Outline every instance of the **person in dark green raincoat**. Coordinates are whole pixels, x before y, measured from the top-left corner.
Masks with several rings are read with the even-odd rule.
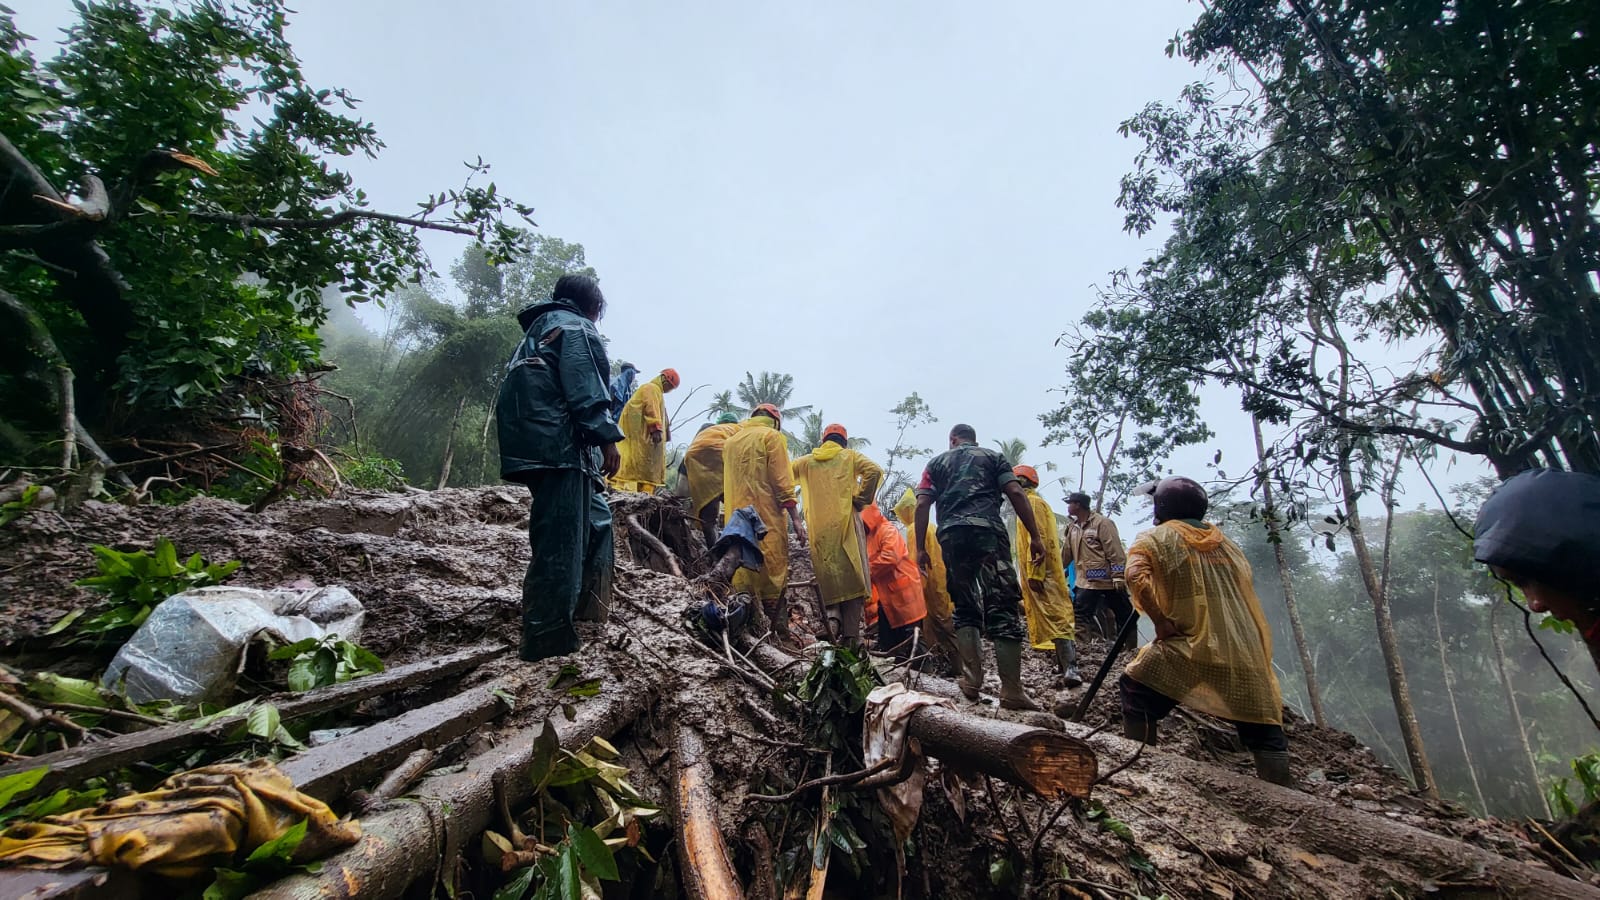
[[[605,302],[595,278],[568,274],[559,279],[550,300],[531,305],[517,314],[525,335],[510,363],[496,403],[502,479],[527,485],[532,495],[529,522],[530,561],[522,591],[523,627],[520,657],[531,662],[572,653],[581,647],[574,619],[604,619],[609,609],[614,550],[611,512],[605,496],[606,479],[618,469],[621,431],[610,418],[609,363],[596,323],[604,312]]]

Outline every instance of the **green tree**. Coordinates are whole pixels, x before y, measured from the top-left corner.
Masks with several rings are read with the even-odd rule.
[[[1026,442],[1019,438],[1014,437],[1010,439],[994,441],[997,449],[1000,453],[1008,466],[1013,467],[1023,464],[1023,458],[1028,448]]]
[[[123,0],[85,0],[58,53],[40,62],[6,10],[0,10],[0,91],[11,99],[0,113],[0,172],[10,186],[0,204],[0,304],[28,327],[0,334],[0,412],[14,457],[27,451],[15,437],[24,432],[72,433],[89,450],[88,429],[120,435],[216,424],[261,407],[239,385],[282,383],[307,370],[318,359],[323,287],[338,284],[350,303],[388,292],[431,271],[416,233],[446,230],[483,240],[497,260],[523,251],[527,236],[506,224],[505,216],[527,218],[532,209],[499,194],[481,160],[472,164],[466,185],[428,196],[410,215],[376,211],[351,177],[335,166],[341,156],[377,154],[382,145],[372,125],[348,113],[356,101],[345,91],[309,83],[285,35],[289,12],[282,0],[255,0],[229,5],[184,0],[152,7]],[[24,389],[26,381],[42,381],[46,390]]]
[[[911,442],[910,430],[919,426],[936,423],[939,419],[931,413],[931,407],[914,391],[889,411],[895,418],[895,441],[885,455],[885,476],[878,494],[879,504],[888,516],[894,515],[892,509],[906,489],[915,483],[915,474],[912,460],[932,454],[931,448],[918,447]]]

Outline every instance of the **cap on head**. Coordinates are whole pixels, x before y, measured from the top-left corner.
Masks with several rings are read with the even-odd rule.
[[[1162,479],[1156,487],[1154,495],[1154,520],[1158,523],[1179,519],[1203,519],[1209,507],[1209,501],[1206,491],[1199,483],[1187,477],[1175,476]]]
[[[782,413],[776,405],[769,403],[764,403],[755,407],[752,413],[752,417],[756,415],[763,415],[772,419],[774,422],[781,423],[782,419]]]
[[[738,415],[732,412],[724,412],[716,419],[716,424],[733,424],[739,421]]]
[[[1091,505],[1091,499],[1088,494],[1081,492],[1073,492],[1068,495],[1067,500],[1068,505],[1075,505],[1087,508]]]
[[[848,434],[846,428],[840,424],[834,423],[825,427],[822,433],[822,438],[825,442],[830,439],[834,439],[842,445],[846,444],[848,440]]]
[[[675,369],[671,368],[662,369],[661,377],[666,385],[670,388],[674,389],[678,387],[681,382],[680,376]]]
[[[1040,483],[1036,468],[1026,465],[1018,465],[1013,468],[1013,473],[1019,478],[1027,482],[1030,486],[1037,487]]]

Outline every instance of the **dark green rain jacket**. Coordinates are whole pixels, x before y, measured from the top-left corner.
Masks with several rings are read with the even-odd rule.
[[[608,386],[609,364],[603,343],[595,325],[567,301],[546,301],[521,310],[517,318],[525,333],[502,384],[496,407],[502,478],[509,481],[526,481],[535,471],[551,469],[578,469],[601,479],[599,446],[622,440],[621,430],[607,417],[611,399]]]

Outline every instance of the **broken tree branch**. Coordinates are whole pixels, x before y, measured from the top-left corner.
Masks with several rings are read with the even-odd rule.
[[[674,823],[678,838],[676,844],[686,893],[693,900],[738,900],[744,896],[721,832],[713,785],[714,775],[700,738],[692,728],[679,724],[674,730]]]
[[[81,744],[87,736],[87,732],[83,727],[63,716],[48,712],[43,712],[15,695],[5,691],[0,691],[0,706],[22,719],[27,725],[35,727],[42,726],[48,727],[57,732],[74,744]],[[36,764],[36,760],[30,760],[30,767]]]
[[[839,785],[851,785],[898,766],[901,760],[893,757],[883,759],[874,765],[858,771],[826,776],[802,783],[786,794],[778,795],[748,794],[747,800],[762,802],[787,802],[807,792],[825,787]]]
[[[684,574],[675,554],[655,535],[643,527],[636,517],[630,514],[625,517],[625,521],[638,537],[656,554],[661,557],[669,568],[670,573],[679,578],[685,578]]]

